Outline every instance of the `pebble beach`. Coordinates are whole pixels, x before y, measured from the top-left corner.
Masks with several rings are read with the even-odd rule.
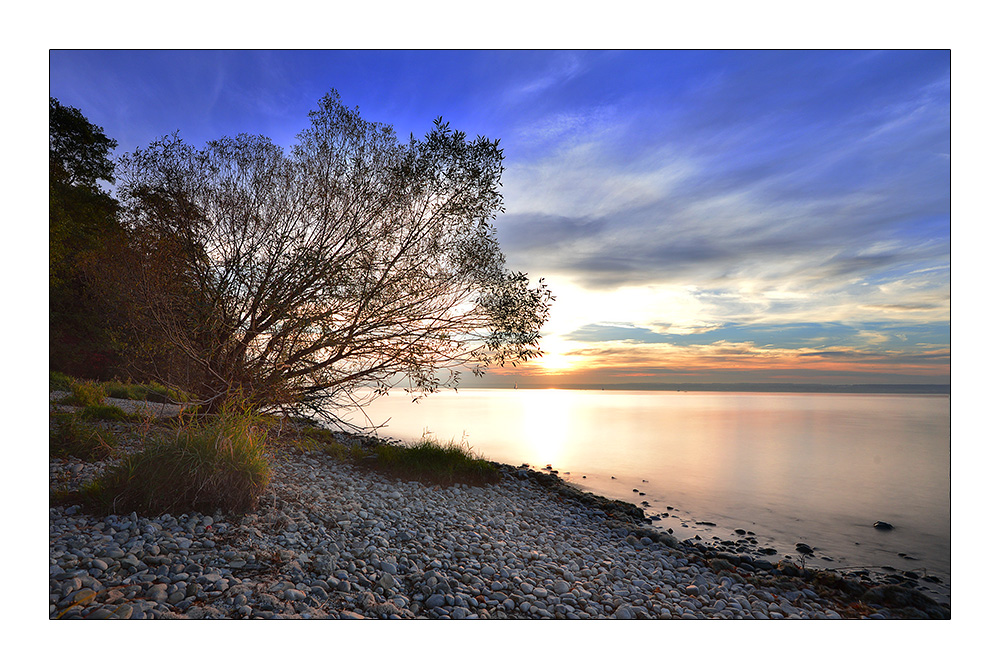
[[[49,512],[49,617],[53,619],[568,619],[901,619],[950,617],[950,611],[927,600],[909,598],[899,586],[860,586],[836,577],[705,550],[652,530],[637,507],[575,492],[554,476],[501,464],[501,482],[481,487],[458,485],[445,488],[396,479],[322,454],[275,450],[271,482],[256,512],[238,516],[211,514],[91,516],[75,506],[51,506]],[[54,457],[50,459],[50,487],[74,487],[98,474],[107,465]]]

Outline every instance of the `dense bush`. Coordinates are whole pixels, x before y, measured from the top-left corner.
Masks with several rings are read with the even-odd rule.
[[[122,513],[135,512],[150,515],[196,511],[211,513],[218,509],[227,512],[243,513],[256,508],[259,496],[269,482],[270,468],[265,453],[264,433],[249,414],[225,413],[202,425],[189,425],[180,429],[174,438],[154,441],[138,453],[126,456],[122,461],[83,489],[84,496],[103,513]]]

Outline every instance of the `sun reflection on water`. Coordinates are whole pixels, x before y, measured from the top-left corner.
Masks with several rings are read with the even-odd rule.
[[[558,467],[567,449],[571,429],[572,399],[572,391],[549,389],[551,390],[530,390],[518,391],[523,408],[522,440],[525,445],[529,446],[535,460],[531,464],[542,467],[548,464]]]

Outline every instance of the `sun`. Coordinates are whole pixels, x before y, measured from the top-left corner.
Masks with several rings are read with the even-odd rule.
[[[552,337],[543,343],[542,348],[544,354],[533,362],[534,366],[546,372],[561,372],[576,369],[579,365],[579,357],[570,343],[560,338]]]
[[[575,368],[575,361],[568,356],[554,353],[547,353],[533,363],[541,369],[548,372],[563,371],[569,370]]]

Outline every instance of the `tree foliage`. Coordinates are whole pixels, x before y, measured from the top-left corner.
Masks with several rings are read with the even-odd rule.
[[[60,104],[58,100],[50,97],[49,174],[50,346],[50,365],[55,369],[72,374],[91,377],[105,375],[113,356],[108,330],[110,315],[106,287],[100,280],[111,253],[122,241],[120,227],[117,220],[117,202],[101,188],[99,181],[114,182],[114,165],[109,155],[118,143],[105,135],[103,129],[89,122],[78,109]]]
[[[119,169],[119,196],[136,253],[129,271],[143,315],[134,322],[159,334],[196,372],[189,390],[216,403],[237,392],[260,407],[306,407],[330,417],[337,409],[363,401],[365,387],[384,390],[404,378],[418,394],[456,384],[462,365],[480,374],[489,365],[513,363],[539,355],[539,333],[553,297],[541,281],[533,288],[525,275],[507,270],[492,221],[501,209],[502,152],[497,141],[468,138],[438,118],[425,138],[400,144],[390,126],[366,121],[332,92],[322,99],[289,153],[262,136],[245,135],[217,140],[198,150],[172,135],[124,157]]]

